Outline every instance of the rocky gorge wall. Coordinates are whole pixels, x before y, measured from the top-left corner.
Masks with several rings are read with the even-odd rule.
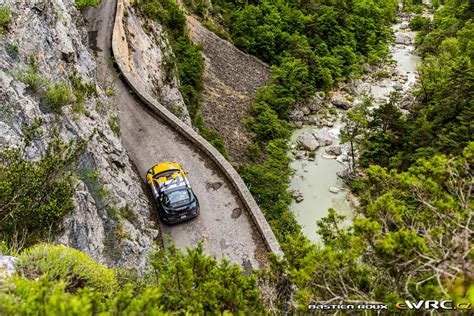
[[[57,130],[64,141],[90,138],[84,151],[77,160],[75,174],[74,213],[64,220],[64,232],[57,238],[57,242],[84,251],[100,262],[112,265],[140,267],[144,265],[146,256],[153,246],[158,233],[154,221],[150,221],[151,208],[139,178],[136,174],[118,135],[119,129],[116,120],[116,109],[107,95],[113,94],[113,87],[95,76],[96,64],[93,56],[87,50],[87,33],[84,27],[86,22],[76,8],[73,0],[35,0],[23,1],[7,0],[0,3],[11,8],[11,19],[7,28],[0,40],[0,147],[18,146],[23,130],[39,118],[43,121],[42,128],[46,133],[44,137],[34,140],[34,147],[30,154],[30,159],[38,159],[46,147],[53,130]],[[78,109],[73,102],[56,112],[44,101],[44,94],[31,88],[20,76],[31,71],[33,62],[36,75],[44,80],[42,85],[51,85],[62,82],[70,87],[73,79],[95,86],[96,94],[84,101]]]

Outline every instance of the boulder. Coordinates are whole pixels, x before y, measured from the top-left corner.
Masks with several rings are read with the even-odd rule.
[[[332,144],[332,140],[327,130],[328,129],[314,129],[310,131],[314,138],[318,141],[320,147],[321,146],[327,146]]]
[[[399,83],[397,83],[393,85],[394,90],[399,91],[403,90],[403,84]]]
[[[337,100],[332,100],[331,103],[336,107],[344,110],[348,110],[350,108],[350,104],[349,102],[344,100],[336,99]]]
[[[310,107],[305,106],[301,106],[303,107],[300,107],[300,109],[303,113],[305,115],[309,115],[311,112],[309,108]]]
[[[398,44],[404,45],[408,45],[412,44],[412,38],[409,36],[405,34],[398,34],[395,39],[395,43]]]
[[[297,138],[297,143],[303,147],[308,150],[313,151],[320,147],[320,144],[314,135],[310,132],[305,132]]]
[[[16,271],[16,264],[19,259],[15,257],[9,256],[1,256],[0,254],[0,279],[8,277],[13,275]]]
[[[336,187],[330,187],[329,190],[330,192],[336,194],[340,192],[340,189]]]
[[[292,190],[291,193],[292,198],[294,199],[296,203],[299,203],[304,200],[304,198],[302,192],[299,190]]]
[[[342,154],[342,150],[340,146],[334,145],[325,149],[326,153],[329,153],[327,154],[338,156]]]
[[[301,121],[295,121],[294,123],[295,127],[299,129],[303,127],[303,122]]]

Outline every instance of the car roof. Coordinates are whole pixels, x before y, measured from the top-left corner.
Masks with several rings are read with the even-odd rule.
[[[148,183],[153,186],[158,186],[160,191],[164,191],[173,190],[179,188],[190,188],[189,182],[186,178],[185,174],[181,167],[178,163],[170,162],[165,162],[156,165],[148,170],[147,177]]]

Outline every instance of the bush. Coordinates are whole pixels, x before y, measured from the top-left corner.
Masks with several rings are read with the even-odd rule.
[[[8,7],[2,5],[1,7],[0,5],[0,36],[3,32],[6,25],[7,26],[10,20],[11,13],[11,9]]]
[[[113,115],[109,117],[108,122],[109,126],[114,133],[118,136],[120,136],[121,132],[121,128],[119,122],[118,116]]]
[[[48,244],[39,244],[31,248],[23,251],[19,257],[20,261],[18,265],[18,270],[20,274],[29,279],[34,279],[38,277],[43,277],[49,281],[56,281],[60,280],[66,282],[66,291],[75,292],[80,288],[87,286],[98,292],[106,294],[110,294],[118,290],[118,285],[115,271],[107,268],[94,261],[83,252],[67,247]]]
[[[0,314],[4,315],[111,315],[216,314],[262,314],[263,310],[254,276],[245,276],[240,266],[225,261],[219,262],[214,258],[204,255],[202,243],[195,249],[188,249],[185,255],[173,245],[152,254],[149,261],[149,268],[143,276],[128,270],[118,273],[101,265],[82,252],[66,247],[47,244],[41,244],[21,253],[18,268],[18,275],[10,278],[2,286],[0,293]]]
[[[38,92],[39,92],[43,85],[47,84],[48,80],[42,76],[37,73],[31,66],[27,71],[20,72],[14,75],[20,81],[29,86],[33,91]]]
[[[48,86],[45,92],[45,97],[46,101],[56,112],[60,112],[63,107],[76,101],[75,95],[69,86],[65,83],[56,83],[56,84]]]
[[[413,19],[409,22],[409,26],[412,30],[417,31],[421,30],[425,28],[430,24],[430,20],[420,15],[416,15],[416,16],[412,18]]]
[[[76,0],[76,5],[79,10],[86,9],[84,8],[91,7],[95,7],[99,5],[101,0]]]
[[[27,159],[29,146],[32,138],[36,137],[35,132],[25,132],[24,143],[20,148],[0,148],[0,203],[2,207],[0,211],[0,237],[10,246],[16,245],[18,247],[31,245],[45,237],[57,234],[61,229],[61,222],[63,217],[74,209],[72,198],[74,190],[71,184],[70,175],[67,171],[69,166],[83,147],[84,142],[64,144],[60,139],[58,135],[49,143],[47,149],[40,159],[33,161]]]

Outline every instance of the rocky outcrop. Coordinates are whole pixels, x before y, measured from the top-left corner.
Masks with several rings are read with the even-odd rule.
[[[159,103],[163,105],[180,119],[191,127],[191,119],[189,113],[179,89],[179,85],[177,77],[177,70],[174,64],[175,57],[166,36],[162,26],[154,21],[144,18],[129,5],[126,9],[131,11],[124,16],[124,23],[125,33],[129,47],[128,52],[127,61],[128,71],[138,80],[143,83],[143,86],[149,94],[156,98]],[[143,31],[145,26],[147,31]]]
[[[0,280],[7,277],[12,276],[16,271],[16,264],[19,259],[15,257],[9,256],[2,256],[0,252]]]
[[[2,134],[0,147],[17,145],[24,128],[39,118],[43,121],[42,129],[46,132],[42,138],[35,139],[31,159],[37,159],[46,147],[52,131],[57,130],[63,140],[89,139],[85,151],[77,158],[74,202],[76,211],[64,221],[64,232],[55,241],[84,251],[102,263],[124,266],[142,267],[158,233],[150,219],[151,207],[143,190],[141,181],[135,173],[115,128],[111,128],[115,110],[112,100],[108,96],[112,87],[95,76],[96,64],[94,58],[87,50],[87,33],[83,27],[85,22],[75,6],[74,0],[46,0],[18,1],[9,0],[5,2],[13,9],[9,27],[0,42],[0,95],[2,107],[0,122]],[[55,112],[44,100],[42,91],[36,92],[17,74],[32,72],[44,81],[44,86],[62,82],[71,87],[72,78],[95,87],[97,93],[83,102],[80,107],[74,107],[74,102]]]

